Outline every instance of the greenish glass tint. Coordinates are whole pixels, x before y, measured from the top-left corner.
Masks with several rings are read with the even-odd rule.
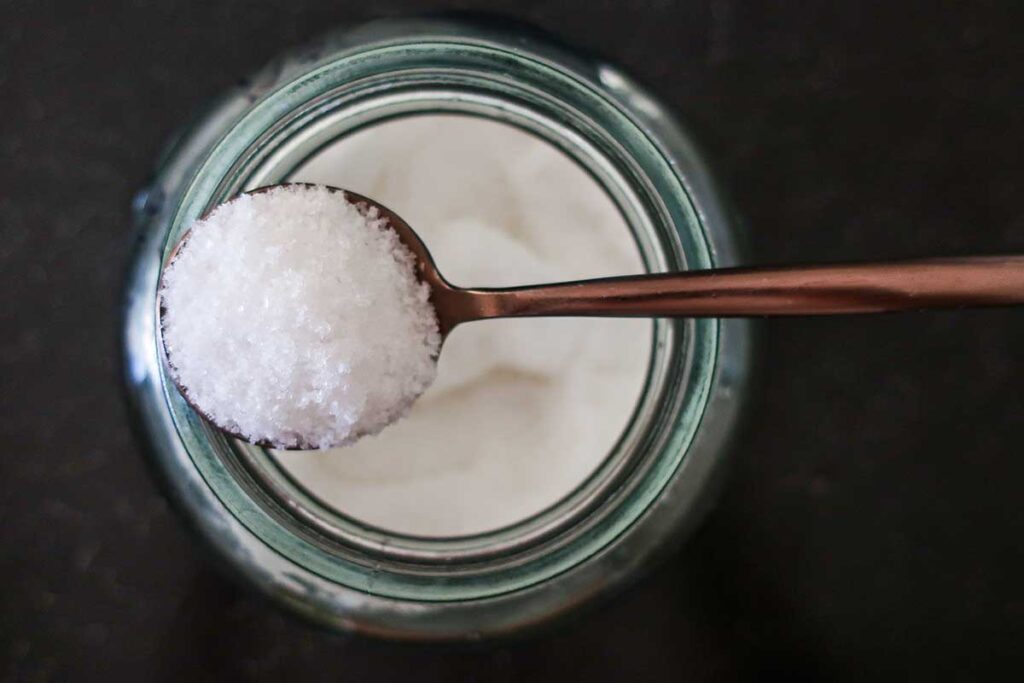
[[[741,321],[658,321],[654,328],[651,369],[634,417],[614,450],[586,482],[543,513],[495,532],[460,538],[416,538],[374,529],[319,504],[257,448],[228,439],[198,418],[179,396],[165,374],[155,313],[157,278],[171,248],[189,224],[210,207],[246,189],[283,181],[311,155],[342,135],[394,117],[453,111],[505,121],[546,139],[582,165],[615,201],[633,232],[647,268],[651,272],[724,266],[734,262],[731,226],[706,170],[690,141],[664,109],[614,67],[581,59],[540,39],[447,21],[380,22],[335,36],[284,59],[217,103],[178,139],[166,155],[154,181],[135,204],[142,237],[125,297],[125,367],[129,390],[156,467],[175,501],[212,547],[242,575],[283,604],[326,624],[395,636],[430,638],[470,637],[514,631],[561,614],[627,578],[659,550],[691,528],[711,500],[737,414],[747,370],[748,332]]]

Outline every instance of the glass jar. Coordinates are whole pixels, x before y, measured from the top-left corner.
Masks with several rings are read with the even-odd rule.
[[[517,631],[561,614],[617,586],[690,529],[710,504],[739,410],[748,368],[749,335],[745,322],[733,320],[658,320],[654,326],[650,370],[635,413],[615,448],[585,482],[542,513],[496,531],[458,538],[421,538],[379,530],[324,506],[282,471],[266,451],[219,434],[189,409],[170,383],[158,344],[156,293],[159,273],[171,249],[188,225],[209,208],[247,189],[288,180],[290,173],[330,141],[379,121],[423,113],[461,113],[504,121],[545,139],[584,167],[615,202],[632,231],[648,272],[723,267],[734,263],[733,225],[692,142],[665,108],[614,67],[572,53],[540,36],[448,19],[379,22],[333,36],[283,58],[220,99],[170,144],[150,185],[137,196],[134,211],[141,235],[126,290],[124,326],[125,375],[132,404],[153,464],[174,503],[228,566],[282,605],[326,625],[396,638],[473,638]]]

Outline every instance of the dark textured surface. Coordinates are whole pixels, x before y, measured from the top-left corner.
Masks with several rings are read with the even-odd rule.
[[[130,239],[126,207],[166,135],[202,102],[279,51],[334,25],[443,5],[431,2],[193,2],[33,2],[0,0],[0,401],[0,431],[6,451],[0,464],[0,670],[11,680],[110,680],[301,679],[320,680],[725,680],[779,673],[795,678],[991,679],[1024,661],[1024,448],[1024,311],[961,312],[854,319],[776,321],[763,326],[763,380],[722,505],[691,543],[631,591],[574,622],[524,642],[456,648],[388,644],[325,634],[293,621],[216,574],[157,495],[128,431],[117,380],[116,300]],[[647,82],[698,129],[751,226],[753,256],[768,262],[1024,250],[1021,13],[1016,2],[898,3],[648,2],[462,2],[457,7],[511,12],[604,53]]]

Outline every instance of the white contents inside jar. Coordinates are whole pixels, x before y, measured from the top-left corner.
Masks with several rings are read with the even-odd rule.
[[[582,484],[615,446],[640,397],[649,363],[652,323],[638,319],[552,318],[480,321],[456,328],[445,342],[435,383],[414,405],[409,415],[377,435],[340,450],[276,452],[278,463],[321,501],[349,516],[392,532],[438,537],[480,533],[512,524],[542,511]],[[581,167],[549,143],[507,124],[471,116],[440,114],[395,119],[343,137],[322,150],[287,180],[333,185],[375,198],[411,224],[430,250],[441,272],[457,286],[496,287],[642,273],[640,254],[622,216],[597,182]]]

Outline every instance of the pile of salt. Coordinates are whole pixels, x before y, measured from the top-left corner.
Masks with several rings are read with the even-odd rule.
[[[215,423],[248,439],[286,447],[324,448],[350,443],[362,436],[373,434],[403,415],[433,381],[441,341],[427,286],[415,278],[414,257],[380,216],[360,211],[340,194],[321,187],[285,186],[261,193],[241,196],[219,207],[192,227],[190,236],[164,274],[161,301],[164,308],[162,334],[172,372],[188,399]]]

